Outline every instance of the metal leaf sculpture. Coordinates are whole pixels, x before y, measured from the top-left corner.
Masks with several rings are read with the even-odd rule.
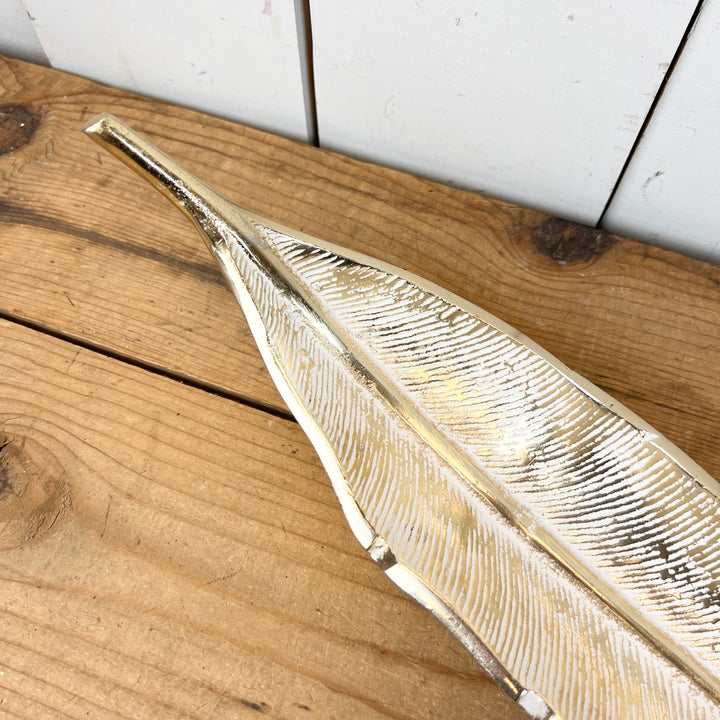
[[[497,318],[430,283],[388,265],[275,225],[237,206],[196,179],[116,119],[102,115],[85,131],[173,199],[200,228],[236,295],[275,383],[320,455],[356,537],[391,579],[444,622],[511,696],[535,719],[679,720],[720,718],[720,486],[677,448],[628,410]]]

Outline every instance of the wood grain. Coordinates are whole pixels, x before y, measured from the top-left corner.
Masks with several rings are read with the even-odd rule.
[[[511,323],[654,424],[710,472],[720,476],[720,386],[720,269],[520,208],[431,183],[52,71],[12,61],[0,61],[0,315],[14,322],[3,322],[0,380],[0,498],[1,546],[0,716],[41,717],[282,717],[502,718],[521,717],[443,628],[397,591],[355,545],[325,476],[296,425],[277,416],[286,412],[262,365],[243,319],[195,231],[162,198],[78,132],[84,119],[107,110],[125,119],[201,177],[250,209],[287,225],[407,268],[466,297]],[[35,476],[21,502],[1,490],[6,480],[28,482]],[[38,120],[32,133],[16,122],[19,107]]]
[[[350,533],[317,458],[297,425],[5,321],[0,322],[0,377],[3,485],[0,489],[2,597],[0,616],[0,711],[27,717],[163,717],[253,717],[254,712],[272,717],[457,718],[521,716],[441,626],[393,586],[362,551]],[[39,527],[26,499],[35,492],[49,497],[42,510],[47,521]],[[7,541],[7,514],[27,526],[20,543]]]
[[[0,158],[2,242],[0,260],[3,282],[0,311],[46,325],[69,335],[266,404],[281,405],[242,319],[193,228],[157,194],[78,132],[83,120],[101,110],[112,111],[135,126],[205,180],[250,209],[289,226],[394,263],[449,288],[517,327],[585,376],[614,393],[714,474],[720,474],[715,438],[720,430],[720,395],[715,378],[720,359],[720,269],[638,243],[615,238],[530,211],[359,162],[195,113],[124,93],[43,68],[5,60],[0,66],[0,83],[7,101],[33,108],[43,118],[30,143]]]

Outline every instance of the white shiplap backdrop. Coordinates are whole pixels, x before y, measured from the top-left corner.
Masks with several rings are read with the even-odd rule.
[[[52,66],[114,86],[188,106],[305,141],[310,138],[305,91],[305,48],[303,44],[302,14],[297,12],[295,0],[205,0],[201,2],[176,2],[169,0],[10,0],[12,6],[22,1],[27,11],[26,17]]]
[[[720,256],[720,2],[713,1],[705,3],[653,115],[604,218],[604,226],[613,231],[637,237],[718,263]]]
[[[644,239],[711,260],[720,261],[720,241],[714,217],[720,194],[720,168],[715,158],[720,147],[720,0],[634,0],[630,3],[593,0],[475,0],[400,0],[390,3],[383,0],[207,0],[203,4],[152,0],[62,0],[0,0],[0,53],[50,65],[113,85],[192,107],[346,153]]]

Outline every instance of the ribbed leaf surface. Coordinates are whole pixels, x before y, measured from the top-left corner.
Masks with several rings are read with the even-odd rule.
[[[516,331],[474,306],[397,269],[267,224],[212,191],[116,119],[103,115],[87,125],[87,132],[175,201],[200,227],[236,294],[275,382],[319,453],[357,538],[393,580],[441,619],[535,720],[711,720],[720,716],[720,486],[672,444],[600,390],[580,378]]]
[[[381,537],[405,572],[389,571],[413,595],[415,577],[470,630],[522,685],[552,700],[553,708],[562,718],[715,718],[719,707],[692,677],[700,677],[705,687],[716,691],[720,653],[718,590],[720,511],[715,482],[640,421],[491,316],[397,271],[255,223],[256,243],[275,270],[264,273],[239,244],[230,244],[241,284],[240,299],[275,378],[320,453],[358,538],[367,548]]]

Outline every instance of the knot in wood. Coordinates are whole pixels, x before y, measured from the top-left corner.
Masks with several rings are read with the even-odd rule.
[[[69,494],[61,466],[49,451],[33,440],[0,432],[0,550],[17,547],[47,534],[55,525],[69,505]]]
[[[610,249],[615,243],[615,238],[601,230],[556,218],[552,218],[535,227],[532,233],[532,241],[537,252],[559,265],[567,265],[594,260],[598,258]]]
[[[40,124],[40,114],[23,105],[12,104],[0,105],[0,155],[8,154],[27,144],[35,133]]]

